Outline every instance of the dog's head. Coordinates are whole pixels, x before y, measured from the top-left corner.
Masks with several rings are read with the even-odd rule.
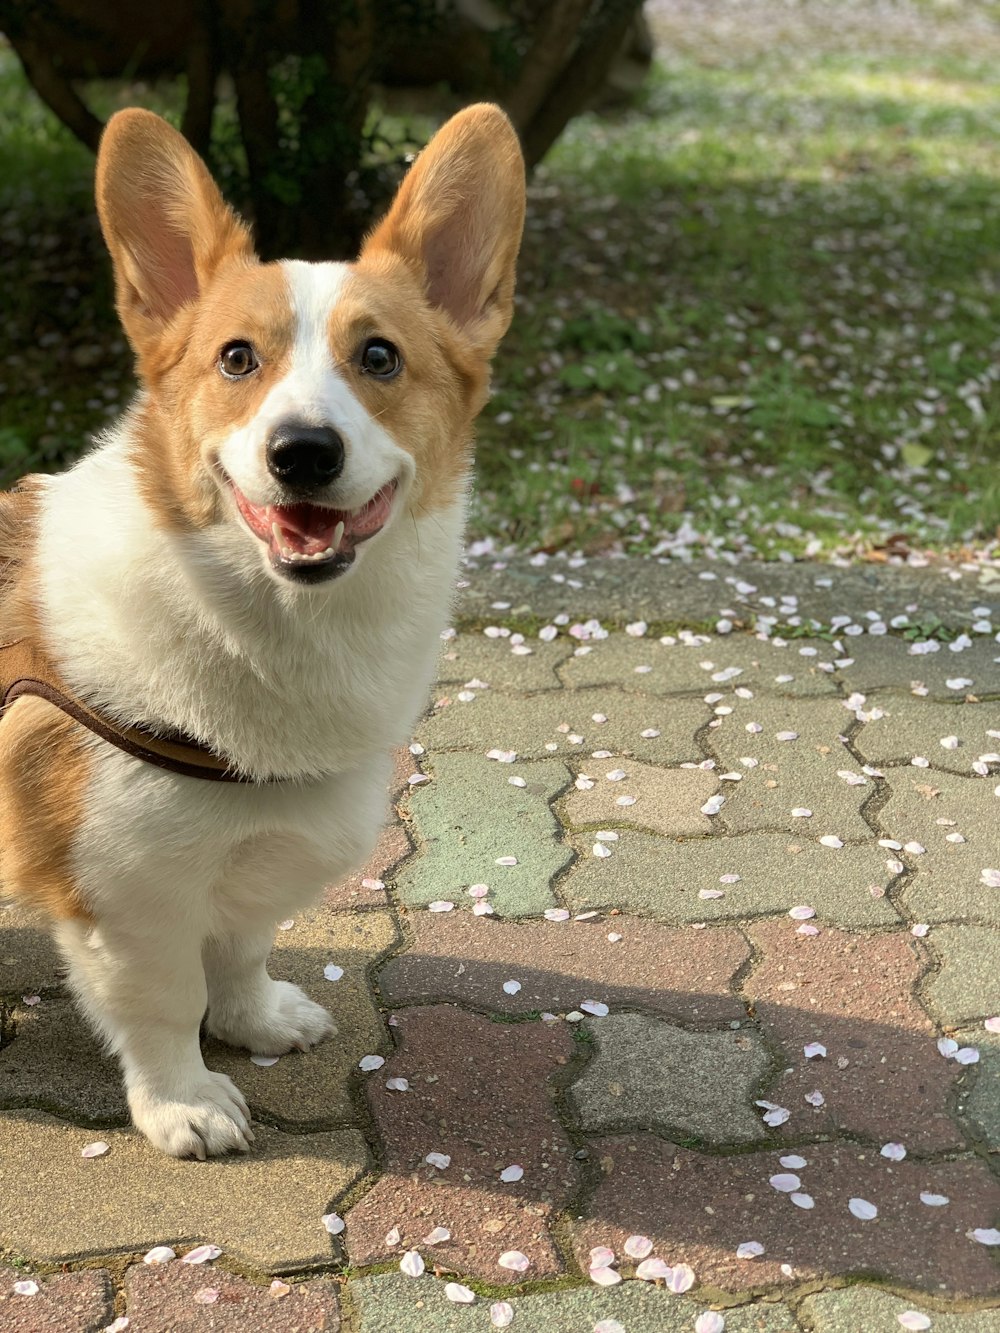
[[[501,110],[483,103],[450,119],[416,160],[386,217],[368,237],[355,264],[259,263],[246,228],[229,210],[200,158],[177,132],[152,113],[132,109],[113,116],[102,139],[97,171],[97,207],[114,266],[119,316],[136,355],[145,396],[131,447],[142,491],[154,520],[186,532],[229,524],[277,581],[315,584],[350,569],[364,543],[398,520],[401,510],[428,514],[457,503],[467,485],[473,421],[487,397],[489,362],[512,317],[515,260],[524,221],[524,170],[516,134]]]

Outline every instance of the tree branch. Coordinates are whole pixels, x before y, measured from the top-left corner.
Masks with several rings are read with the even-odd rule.
[[[592,0],[553,0],[537,26],[532,32],[529,48],[522,64],[517,83],[504,98],[504,107],[518,131],[528,126],[546,98],[564,66],[579,32],[580,24],[592,6]]]
[[[42,100],[85,146],[96,152],[103,128],[103,122],[93,114],[58,68],[45,48],[25,35],[10,36],[11,44],[19,57],[28,78]]]

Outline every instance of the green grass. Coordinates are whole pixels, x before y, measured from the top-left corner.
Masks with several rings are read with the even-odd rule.
[[[654,5],[663,53],[637,108],[576,120],[533,182],[516,323],[498,359],[494,397],[482,419],[471,535],[480,550],[615,551],[684,555],[714,549],[789,557],[904,557],[908,551],[1000,555],[1000,277],[1000,29],[996,5],[898,1],[886,26],[884,8],[836,0],[714,6]],[[11,57],[0,54],[0,283],[2,287],[0,462],[16,469],[73,455],[131,392],[128,357],[113,319],[108,271],[93,218],[89,157],[33,102]],[[772,20],[782,23],[781,41],[765,41]]]

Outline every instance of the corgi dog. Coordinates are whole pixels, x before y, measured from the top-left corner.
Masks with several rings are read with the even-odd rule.
[[[473,422],[488,397],[489,362],[510,322],[526,191],[518,137],[500,108],[482,103],[452,117],[421,153],[355,263],[259,262],[246,227],[226,205],[202,161],[177,132],[151,112],[127,109],[111,118],[99,147],[97,208],[114,269],[117,311],[136,357],[140,391],[122,420],[65,474],[31,478],[0,500],[0,649],[46,663],[48,685],[18,664],[0,718],[0,877],[5,893],[49,916],[76,1001],[121,1065],[133,1124],[165,1154],[199,1158],[247,1149],[253,1137],[247,1103],[231,1080],[204,1065],[199,1030],[260,1055],[307,1049],[336,1030],[327,1011],[266,970],[275,927],[366,860],[384,818],[391,749],[408,740],[428,696],[459,562],[470,479]],[[162,758],[171,747],[201,765]]]

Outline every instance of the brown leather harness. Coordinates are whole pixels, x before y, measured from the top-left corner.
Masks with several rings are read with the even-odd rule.
[[[197,740],[182,734],[163,735],[139,726],[124,726],[88,706],[64,687],[53,664],[42,650],[26,636],[0,644],[0,718],[18,697],[34,696],[44,699],[109,743],[135,758],[156,766],[188,777],[227,782],[255,783],[255,779],[233,770],[228,762]]]

